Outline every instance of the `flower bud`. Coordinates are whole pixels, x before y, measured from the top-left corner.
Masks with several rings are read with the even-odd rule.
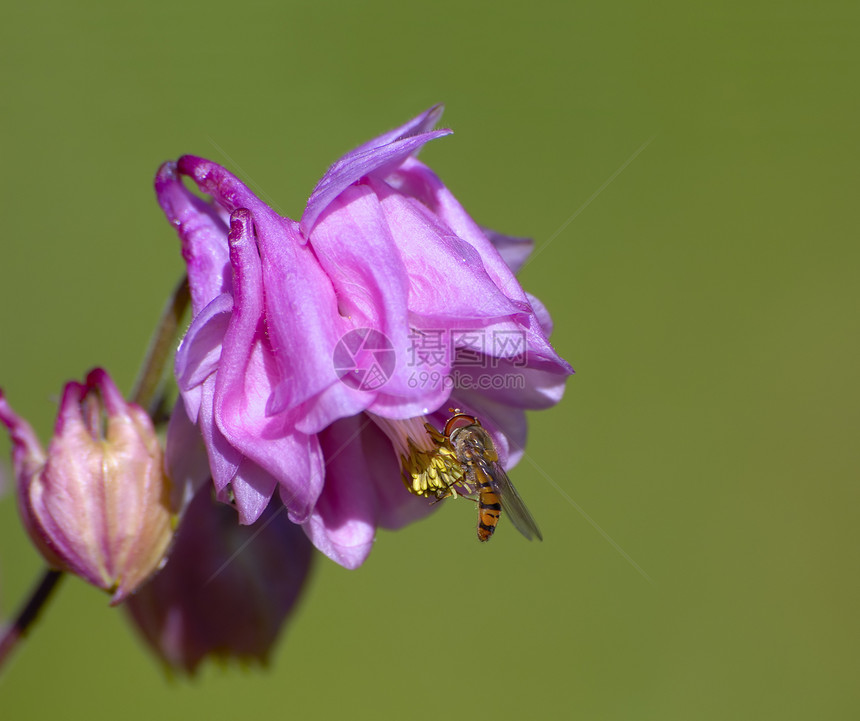
[[[274,500],[253,525],[239,525],[235,509],[213,499],[211,487],[203,487],[192,500],[184,514],[168,560],[163,569],[124,604],[132,621],[149,645],[168,667],[193,674],[204,659],[265,662],[298,598],[306,580],[311,562],[312,546],[301,527],[291,522],[285,508]]]
[[[112,604],[119,603],[159,567],[172,536],[172,515],[169,481],[163,470],[163,456],[151,420],[140,407],[126,402],[107,373],[99,368],[89,374],[84,385],[71,381],[64,389],[53,438],[45,454],[29,424],[13,412],[0,391],[0,421],[8,427],[13,444],[13,462],[17,483],[19,510],[30,536],[51,566],[80,576],[92,584],[113,593]]]

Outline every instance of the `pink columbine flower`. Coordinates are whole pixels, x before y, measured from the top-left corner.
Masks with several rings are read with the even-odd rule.
[[[300,594],[311,565],[312,546],[301,528],[290,521],[281,504],[274,500],[253,526],[242,526],[236,523],[235,512],[227,506],[213,501],[211,486],[202,488],[188,505],[167,562],[163,569],[124,604],[133,622],[147,642],[168,666],[193,674],[205,658],[266,662]]]
[[[12,441],[19,510],[30,536],[51,566],[76,574],[96,586],[113,593],[111,604],[120,603],[160,566],[172,535],[171,521],[175,511],[171,500],[171,485],[163,470],[163,456],[150,418],[140,407],[126,402],[107,373],[99,368],[89,374],[84,385],[72,381],[65,386],[52,440],[45,453],[29,424],[13,411],[0,391],[0,421],[8,427]]]
[[[313,191],[300,222],[278,215],[227,170],[210,161],[188,155],[162,166],[156,178],[157,199],[179,235],[188,269],[194,318],[176,356],[176,376],[184,403],[178,404],[168,437],[168,457],[180,459],[190,423],[198,427],[207,447],[210,468],[197,471],[201,477],[211,473],[220,499],[235,503],[242,523],[254,523],[277,488],[293,522],[302,525],[315,546],[346,567],[358,567],[368,555],[377,527],[396,528],[427,513],[432,505],[420,497],[422,480],[409,479],[410,455],[432,447],[423,422],[439,422],[452,404],[480,417],[495,440],[504,464],[516,462],[525,440],[525,408],[545,408],[559,401],[571,368],[549,345],[550,319],[542,305],[520,287],[512,272],[527,256],[531,243],[480,229],[429,168],[414,157],[424,144],[451,132],[433,129],[442,111],[437,105],[412,121],[353,150],[332,166]],[[184,176],[214,200],[204,203],[183,185]],[[403,491],[398,464],[412,493]]]

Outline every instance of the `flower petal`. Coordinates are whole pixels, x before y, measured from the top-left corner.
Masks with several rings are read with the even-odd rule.
[[[351,327],[347,319],[339,315],[337,299],[330,280],[321,267],[312,248],[299,242],[296,229],[285,228],[265,234],[258,228],[263,284],[266,289],[266,315],[268,336],[273,347],[277,348],[276,361],[279,372],[267,410],[271,414],[278,414],[294,408],[333,386],[341,386],[332,362],[334,351],[339,340]],[[339,398],[344,404],[341,416],[355,412],[355,407],[346,394]]]
[[[234,308],[225,338],[215,391],[215,416],[217,424],[232,446],[272,476],[281,486],[282,497],[296,522],[304,521],[319,496],[323,483],[322,457],[316,438],[296,431],[287,413],[268,415],[266,407],[278,376],[275,362],[262,323],[263,299],[262,271],[249,210],[240,209],[232,214],[230,235],[231,261],[234,272]],[[248,468],[246,476],[241,473],[233,480],[233,490],[243,518],[255,520],[265,506],[261,497],[275,486],[262,481],[258,473]]]
[[[574,372],[569,364],[559,357],[547,340],[547,333],[542,329],[542,325],[551,326],[548,315],[542,305],[537,309],[543,311],[542,316],[535,318],[536,309],[531,302],[532,298],[523,291],[508,264],[490,240],[465,211],[456,199],[433,171],[416,159],[410,157],[388,180],[393,187],[414,197],[446,223],[456,234],[475,249],[492,283],[498,287],[518,308],[526,310],[528,321],[523,323],[521,317],[516,320],[524,329],[527,335],[530,354],[557,364],[569,373]],[[501,242],[499,234],[493,234],[496,242],[512,244],[515,239],[507,238]],[[516,255],[523,256],[521,250]]]
[[[481,230],[499,254],[512,273],[518,273],[534,249],[534,240],[530,238],[517,237],[504,235],[488,228],[482,226]]]
[[[342,315],[349,317],[354,328],[373,327],[382,330],[391,339],[405,344],[407,320],[408,278],[378,201],[371,189],[366,186],[353,186],[346,189],[330,203],[317,222],[310,242],[323,269],[332,280],[334,291],[339,300],[339,310]],[[404,338],[394,338],[398,334]]]
[[[310,517],[303,527],[309,538],[320,551],[342,566],[353,569],[361,565],[369,554],[375,537],[377,518],[376,502],[373,486],[367,473],[367,466],[360,442],[361,422],[370,423],[366,418],[358,416],[337,421],[318,435],[326,457],[326,484]]]
[[[216,375],[211,375],[200,387],[200,408],[197,424],[206,446],[209,459],[209,465],[214,485],[217,491],[222,494],[235,477],[242,461],[242,454],[226,437],[215,421],[214,399],[216,390]],[[168,443],[174,441],[168,436]],[[174,449],[172,453],[181,452]]]
[[[229,269],[228,249],[226,241],[227,227],[216,209],[193,194],[183,184],[174,161],[161,165],[155,180],[155,188],[158,201],[168,219],[176,229],[182,243],[182,253],[187,266],[194,314],[196,314],[220,293],[229,293],[231,280]]]
[[[350,185],[364,177],[373,174],[379,177],[385,177],[425,144],[431,140],[451,134],[451,130],[437,130],[413,135],[402,136],[384,145],[373,145],[374,141],[346,155],[334,164],[330,168],[318,183],[309,199],[301,221],[301,229],[305,237],[310,236],[319,217],[328,205]]]
[[[175,362],[175,374],[180,391],[186,392],[202,384],[206,378],[217,371],[221,355],[224,336],[228,326],[233,305],[233,297],[228,294],[221,294],[204,307],[194,318],[176,353]],[[196,422],[196,413],[194,408],[189,408],[189,417]]]
[[[409,307],[411,312],[426,319],[450,320],[488,319],[501,318],[530,311],[526,301],[517,302],[504,294],[486,272],[480,255],[474,248],[443,225],[420,203],[399,193],[384,183],[372,179],[368,182],[378,196],[410,279],[410,294]]]
[[[280,221],[280,216],[261,200],[239,179],[217,163],[197,156],[185,155],[178,160],[176,165],[178,172],[191,177],[202,191],[212,196],[215,201],[229,213],[241,208],[249,209],[261,223],[264,219],[271,221]]]
[[[388,437],[364,414],[339,420],[320,433],[321,444],[326,458],[326,485],[312,516],[305,525],[306,532],[318,549],[338,563],[348,568],[356,568],[365,560],[371,549],[377,527],[398,528],[431,512],[436,507],[426,499],[410,495],[403,486],[397,461]]]
[[[410,279],[380,204],[374,192],[367,185],[350,186],[331,203],[316,225],[310,242],[323,269],[331,279],[334,290],[339,300],[339,312],[349,319],[353,334],[365,329],[373,329],[385,347],[364,352],[368,364],[377,363],[379,356],[393,364],[385,369],[377,391],[365,390],[363,406],[353,407],[350,414],[369,408],[375,412],[375,397],[380,398],[380,406],[391,410],[403,404],[402,418],[413,414],[406,407],[414,404],[423,409],[429,405],[426,390],[414,382],[415,374],[425,369],[423,363],[410,359],[409,311]]]
[[[438,123],[444,111],[444,104],[436,104],[406,123],[371,140],[355,148],[349,155],[384,146],[396,140],[417,135],[431,131]]]
[[[165,465],[168,476],[172,482],[172,507],[179,509],[180,514],[184,511],[194,494],[211,479],[211,471],[205,443],[199,430],[188,417],[184,402],[176,402],[167,427],[165,450]]]
[[[12,443],[12,454],[14,470],[19,482],[23,479],[30,480],[41,468],[45,462],[45,453],[31,425],[23,418],[14,412],[5,397],[4,393],[0,389],[0,420],[8,429]]]
[[[62,568],[64,564],[41,531],[30,500],[32,484],[36,481],[46,462],[46,454],[30,424],[13,410],[5,397],[4,393],[0,389],[0,420],[8,429],[12,445],[12,455],[13,467],[16,479],[16,495],[19,512],[22,522],[30,537],[50,564],[56,568]]]
[[[457,390],[472,390],[495,402],[516,408],[531,409],[543,409],[551,407],[561,400],[569,373],[555,366],[544,364],[540,367],[522,366],[513,361],[502,358],[486,358],[482,365],[465,365],[457,366],[453,376],[457,385]]]
[[[257,521],[270,502],[278,483],[272,474],[246,457],[242,459],[236,474],[231,482],[236,507],[239,513],[239,522],[244,525],[250,525]]]
[[[399,191],[418,200],[434,214],[460,238],[471,245],[477,252],[488,275],[503,293],[514,301],[522,302],[525,298],[523,290],[499,252],[483,232],[433,171],[415,158],[410,158],[386,180]]]
[[[544,335],[548,338],[551,336],[553,329],[553,323],[550,314],[542,302],[535,296],[529,293],[525,293],[527,297]]]

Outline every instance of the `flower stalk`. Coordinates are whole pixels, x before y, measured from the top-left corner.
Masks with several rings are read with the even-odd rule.
[[[162,381],[167,364],[171,361],[180,329],[181,322],[190,302],[190,295],[187,275],[183,275],[165,306],[140,371],[131,396],[132,402],[146,409],[152,415],[157,404],[157,393]]]
[[[17,645],[27,634],[30,628],[36,621],[47,602],[52,596],[65,572],[49,568],[44,571],[42,578],[20,610],[15,619],[4,631],[0,643],[0,670]]]

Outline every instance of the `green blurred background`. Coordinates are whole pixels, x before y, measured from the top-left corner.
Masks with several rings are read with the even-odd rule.
[[[474,541],[474,506],[461,501],[398,533],[382,533],[366,566],[349,573],[323,558],[268,670],[209,667],[194,681],[169,680],[105,596],[71,579],[0,678],[0,713],[5,719],[54,718],[327,718],[837,719],[858,715],[858,574],[858,243],[858,6],[855,2],[710,3],[398,2],[176,3],[153,0],[143,4],[38,2],[7,4],[0,33],[0,139],[3,227],[0,291],[0,386],[46,439],[62,383],[104,364],[127,391],[163,302],[182,271],[177,240],[155,204],[151,181],[160,162],[190,151],[223,163],[296,218],[319,175],[344,151],[442,101],[454,136],[434,142],[423,154],[479,222],[508,233],[533,236],[540,250],[520,278],[553,312],[556,348],[578,369],[559,408],[532,415],[528,457],[511,475],[546,533],[544,544],[528,544],[506,524],[486,547]],[[0,504],[0,610],[8,618],[41,571],[8,495]]]

